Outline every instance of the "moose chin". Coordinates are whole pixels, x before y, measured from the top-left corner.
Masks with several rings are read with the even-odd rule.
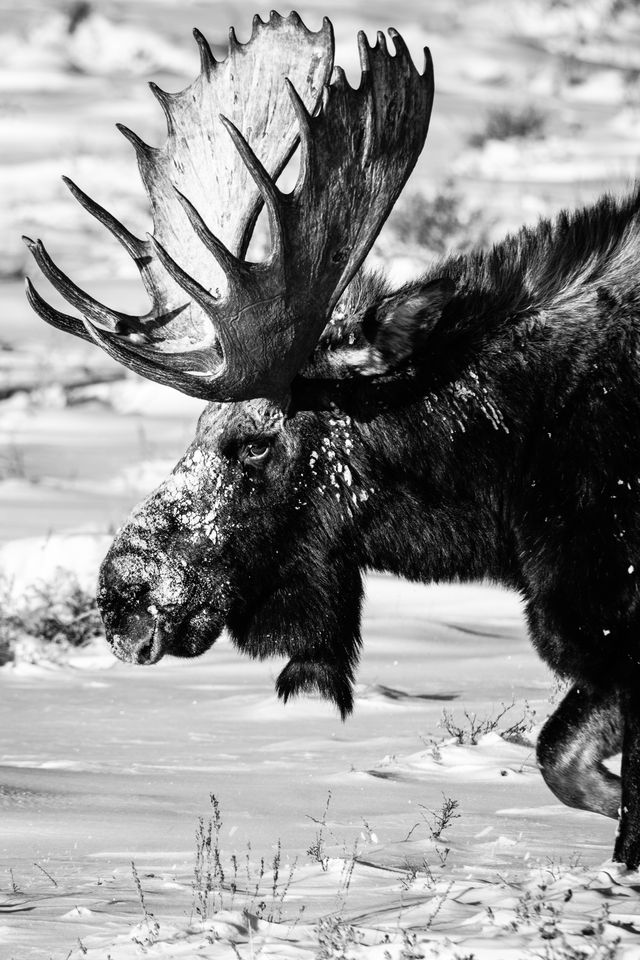
[[[134,663],[155,663],[164,655],[197,657],[226,629],[239,649],[256,658],[285,654],[289,661],[276,683],[281,698],[315,689],[349,715],[359,651],[363,571],[384,570],[419,582],[489,578],[521,592],[532,642],[545,661],[573,685],[542,731],[538,745],[539,769],[553,792],[567,804],[621,818],[613,857],[635,869],[640,857],[640,192],[537,223],[489,249],[430,264],[422,277],[395,290],[361,266],[413,168],[426,140],[434,91],[430,57],[419,72],[395,30],[390,52],[381,33],[374,47],[360,34],[361,82],[354,90],[334,63],[331,24],[311,33],[295,14],[255,19],[252,38],[243,46],[231,32],[228,56],[219,62],[196,30],[202,69],[189,88],[171,95],[151,85],[168,121],[166,143],[149,147],[126,127],[153,210],[153,234],[141,240],[69,180],[70,192],[118,239],[137,264],[152,303],[148,313],[137,317],[110,309],[81,290],[54,264],[41,242],[26,241],[43,272],[80,315],[65,314],[48,305],[29,282],[29,301],[46,322],[99,345],[129,369],[207,402],[191,445],[170,476],[135,512],[116,537],[101,570],[99,602],[115,654]],[[245,256],[261,207],[268,213],[273,249],[262,263]],[[276,181],[298,145],[301,169],[292,193],[283,193]],[[606,770],[603,760],[622,750],[621,779]]]

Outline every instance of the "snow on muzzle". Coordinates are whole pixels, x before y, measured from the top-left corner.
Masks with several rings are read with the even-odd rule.
[[[215,583],[180,555],[161,553],[153,556],[137,551],[123,550],[117,539],[104,561],[100,573],[98,603],[105,626],[107,639],[115,655],[123,661],[138,664],[154,664],[167,654],[179,657],[198,657],[213,644],[223,629],[227,604],[226,580],[221,578]]]
[[[124,661],[139,664],[151,664],[156,662],[166,653],[173,652],[174,640],[181,624],[187,614],[191,591],[187,582],[184,567],[179,558],[159,555],[150,556],[140,551],[123,551],[116,540],[101,566],[98,602],[105,625],[107,638],[116,656]]]
[[[165,654],[186,657],[196,656],[208,649],[221,632],[232,593],[228,570],[224,562],[225,548],[230,530],[226,515],[232,499],[233,485],[224,481],[220,459],[210,452],[195,448],[188,451],[165,482],[135,509],[116,537],[101,567],[98,600],[109,641],[116,656],[128,662],[147,664],[155,663]]]

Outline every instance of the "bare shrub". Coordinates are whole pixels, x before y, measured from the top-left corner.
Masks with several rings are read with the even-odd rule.
[[[476,148],[482,147],[487,141],[492,140],[504,141],[512,139],[540,139],[544,134],[546,123],[546,117],[539,109],[531,105],[527,105],[519,108],[505,107],[493,108],[488,112],[482,129],[473,132],[468,139],[469,145]]]
[[[502,709],[494,716],[478,717],[478,715],[465,710],[464,715],[466,722],[457,722],[451,710],[443,709],[442,715],[439,725],[461,745],[477,745],[481,737],[498,729],[500,723],[507,714],[517,706],[513,700],[509,705],[502,704]],[[530,706],[528,701],[524,701],[521,716],[514,719],[512,714],[512,722],[503,729],[498,731],[503,738],[509,742],[519,743],[523,741],[524,735],[532,730],[534,724],[535,712]]]
[[[327,872],[329,859],[326,852],[326,835],[327,819],[329,808],[331,801],[331,791],[329,791],[327,797],[325,808],[321,820],[309,816],[309,819],[313,820],[319,827],[314,840],[307,850],[307,854],[322,866],[323,871]]]
[[[459,801],[449,797],[443,796],[443,802],[440,811],[429,811],[433,820],[429,826],[430,837],[434,840],[438,840],[453,820],[460,818],[461,814],[455,812],[459,806]]]
[[[203,921],[222,908],[222,890],[225,878],[220,852],[220,834],[222,823],[219,802],[212,792],[210,800],[213,811],[212,816],[199,818],[196,830],[196,856],[193,886],[195,911]]]
[[[144,934],[140,937],[133,936],[133,941],[143,948],[153,945],[158,939],[160,928],[159,924],[152,913],[147,908],[140,878],[134,861],[131,861],[132,874],[143,916],[143,921],[146,928]]]
[[[15,656],[12,630],[10,625],[7,621],[7,617],[0,610],[0,667],[13,661]]]
[[[4,445],[4,449],[0,453],[0,480],[26,480],[30,479],[27,471],[25,454],[22,448],[14,442],[10,442]]]
[[[433,196],[426,196],[421,193],[414,193],[401,198],[389,219],[389,228],[403,243],[418,246],[426,249],[436,256],[449,252],[463,252],[473,247],[487,245],[490,225],[481,212],[468,210],[451,180],[447,180]]]
[[[53,581],[49,583],[34,587],[18,606],[14,600],[10,581],[6,577],[0,578],[0,665],[14,660],[18,644],[26,638],[31,638],[56,647],[65,648],[77,648],[85,646],[94,638],[103,632],[102,623],[94,595],[83,588],[75,576],[61,570]]]
[[[75,647],[85,646],[93,638],[102,633],[102,623],[94,595],[86,591],[72,574],[61,574],[53,581],[35,590],[36,603],[26,616],[24,621],[29,633],[50,643]]]
[[[351,960],[354,955],[349,951],[359,943],[356,929],[349,924],[344,922],[340,916],[331,915],[321,919],[314,930],[318,943],[319,949],[315,956],[317,960]]]

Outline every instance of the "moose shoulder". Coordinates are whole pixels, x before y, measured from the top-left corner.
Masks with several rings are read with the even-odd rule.
[[[277,652],[290,658],[276,685],[282,698],[316,689],[348,715],[360,643],[361,575],[371,568],[422,581],[492,578],[522,593],[533,643],[545,661],[575,684],[542,733],[537,752],[544,779],[563,802],[621,818],[614,856],[634,868],[640,863],[640,590],[640,387],[638,374],[640,193],[618,202],[604,197],[594,207],[524,230],[488,251],[447,259],[398,291],[362,271],[362,263],[423,147],[434,92],[429,58],[420,74],[395,31],[394,54],[359,37],[363,80],[356,91],[333,66],[331,25],[311,34],[295,15],[255,21],[252,39],[243,47],[232,37],[227,60],[216,62],[200,33],[201,73],[188,90],[171,96],[154,88],[168,119],[168,140],[162,148],[150,148],[129,131],[154,213],[154,236],[141,241],[73,184],[74,196],[115,234],[136,261],[153,303],[148,315],[136,317],[112,311],[77,288],[50,259],[41,243],[27,241],[43,271],[83,318],[54,311],[29,284],[30,302],[46,321],[97,343],[131,369],[208,401],[194,441],[167,481],[139,506],[117,536],[101,570],[99,601],[113,651],[124,660],[150,664],[165,655],[197,656],[227,628],[239,649],[261,659]],[[245,252],[262,203],[269,213],[274,250],[263,264],[248,263]],[[274,182],[300,140],[301,172],[293,194],[283,194]],[[622,749],[621,783],[601,762]]]

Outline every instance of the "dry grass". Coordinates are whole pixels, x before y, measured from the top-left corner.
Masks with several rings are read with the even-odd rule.
[[[481,211],[468,209],[453,181],[448,179],[435,194],[428,196],[421,193],[407,194],[400,199],[389,219],[388,228],[403,245],[417,247],[436,257],[449,252],[462,253],[474,247],[486,246],[489,240],[489,232],[492,225]]]
[[[497,714],[484,717],[480,717],[475,713],[464,710],[464,721],[457,721],[451,711],[443,709],[442,716],[439,725],[461,745],[477,745],[481,738],[490,732],[498,731],[501,737],[509,742],[521,743],[525,737],[533,728],[535,721],[535,712],[526,700],[521,708],[522,712],[519,716],[510,713],[516,706],[515,700],[509,705],[502,704],[501,709]],[[506,725],[500,723],[510,714]]]
[[[544,136],[546,124],[546,117],[538,108],[532,105],[526,105],[521,107],[498,107],[490,110],[487,114],[482,128],[471,134],[468,140],[469,145],[475,148],[480,148],[489,140],[503,141],[513,139],[540,139]]]

